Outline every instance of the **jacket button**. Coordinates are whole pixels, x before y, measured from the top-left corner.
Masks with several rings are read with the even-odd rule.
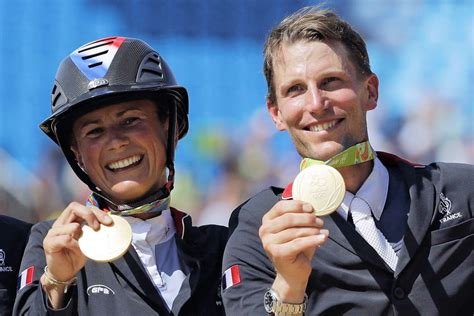
[[[404,299],[406,295],[404,290],[402,288],[398,287],[397,286],[394,290],[393,295],[394,293],[395,298],[400,299],[398,300]]]

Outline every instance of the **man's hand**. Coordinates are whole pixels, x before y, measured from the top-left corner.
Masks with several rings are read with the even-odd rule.
[[[305,291],[309,276],[312,270],[311,261],[315,253],[316,248],[322,245],[327,239],[329,231],[321,229],[323,225],[323,220],[315,216],[311,205],[302,201],[290,200],[281,201],[274,205],[272,209],[265,214],[262,220],[262,224],[259,230],[259,235],[265,250],[274,265],[277,275],[272,287],[279,295],[283,302],[288,303],[299,303],[303,302]]]

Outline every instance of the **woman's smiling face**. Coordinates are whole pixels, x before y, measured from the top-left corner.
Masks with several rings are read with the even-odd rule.
[[[80,165],[97,187],[116,202],[124,203],[143,198],[159,190],[166,182],[166,157],[167,121],[161,122],[157,113],[158,109],[154,102],[148,99],[139,99],[110,105],[85,114],[76,120],[73,125],[73,142],[72,149]]]

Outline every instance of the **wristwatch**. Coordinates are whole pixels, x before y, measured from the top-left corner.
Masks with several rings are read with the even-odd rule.
[[[296,304],[286,303],[282,302],[278,295],[274,290],[270,288],[266,292],[264,296],[264,306],[267,313],[272,314],[277,314],[275,315],[282,314],[288,315],[297,314],[301,314],[305,312],[307,303],[307,295],[305,294],[304,300],[301,304]]]

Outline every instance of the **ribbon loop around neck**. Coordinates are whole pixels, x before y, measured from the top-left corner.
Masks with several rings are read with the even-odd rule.
[[[300,166],[300,171],[312,165],[319,164],[324,164],[336,168],[346,167],[369,161],[375,159],[375,154],[368,140],[352,146],[344,151],[325,161],[317,160],[309,158],[305,158],[301,161]]]

